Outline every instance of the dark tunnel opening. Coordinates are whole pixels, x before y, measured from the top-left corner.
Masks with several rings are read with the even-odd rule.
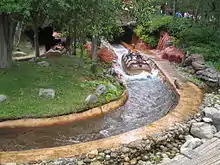
[[[133,42],[133,38],[134,34],[135,34],[133,30],[134,30],[134,26],[133,26],[125,25],[127,26],[122,26],[123,30],[123,33],[122,33],[118,35],[114,35],[112,40],[108,42],[110,42],[112,44],[120,44],[122,42],[129,43],[127,44],[132,44]]]

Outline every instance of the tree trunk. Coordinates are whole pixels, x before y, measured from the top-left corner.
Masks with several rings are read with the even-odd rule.
[[[94,36],[93,34],[92,41],[92,58],[95,62],[97,59],[97,49],[98,45],[97,47],[98,41],[98,40],[97,36]]]
[[[69,51],[70,55],[72,55],[73,45],[72,47],[73,40],[72,35],[72,31],[71,24],[69,24],[68,31],[68,33],[70,41]]]
[[[73,54],[76,55],[76,51],[77,47],[76,43],[77,41],[77,37],[76,26],[74,24],[74,43]]]
[[[176,0],[173,0],[173,18],[175,18],[176,12]]]
[[[14,47],[16,47],[17,48],[20,43],[21,36],[22,30],[22,24],[23,24],[21,20],[20,23],[19,21],[16,27],[14,38]]]
[[[14,21],[13,20],[11,15],[6,13],[1,13],[0,11],[0,68],[6,68],[11,66],[12,58],[13,40],[14,35],[16,26],[16,22]]]
[[[35,51],[35,55],[36,57],[40,57],[39,43],[39,39],[38,26],[37,25],[33,25],[34,27],[33,26],[34,32],[34,37]]]

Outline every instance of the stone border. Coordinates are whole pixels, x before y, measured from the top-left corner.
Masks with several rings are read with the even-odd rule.
[[[0,152],[0,159],[1,157],[0,163],[7,163],[11,162],[22,163],[41,160],[50,160],[59,158],[64,157],[70,157],[82,155],[88,153],[93,150],[100,148],[106,148],[104,149],[114,148],[118,148],[122,144],[126,144],[131,142],[137,140],[141,139],[147,136],[151,136],[155,134],[161,133],[161,132],[166,130],[174,124],[176,123],[180,123],[186,120],[191,116],[199,111],[199,107],[202,102],[203,98],[203,92],[195,85],[191,83],[179,80],[182,82],[180,89],[177,89],[173,86],[175,90],[180,97],[179,102],[175,109],[171,111],[165,116],[157,121],[153,122],[154,123],[148,125],[125,133],[107,138],[88,142],[65,146],[50,148],[22,151]],[[173,81],[175,79],[179,79],[172,74],[172,72],[157,61],[156,63],[170,85],[174,85]]]
[[[9,120],[1,122],[0,123],[0,129],[3,128],[11,128],[30,127],[37,127],[50,126],[60,124],[64,124],[76,121],[83,120],[93,117],[102,115],[119,107],[123,105],[124,105],[128,98],[128,92],[129,91],[125,90],[119,99],[103,105],[102,106],[93,108],[84,112],[78,113],[72,113],[74,114],[60,116],[48,118],[41,118],[27,119]]]

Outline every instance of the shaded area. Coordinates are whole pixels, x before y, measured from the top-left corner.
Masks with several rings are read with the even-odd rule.
[[[72,144],[94,140],[107,137],[114,135],[120,134],[140,127],[153,122],[159,119],[169,112],[177,103],[177,98],[173,92],[164,84],[157,78],[150,78],[143,81],[136,81],[138,80],[128,82],[129,98],[126,104],[120,108],[105,115],[94,118],[84,121],[84,120],[65,125],[54,126],[41,128],[9,129],[0,129],[0,151],[24,150],[59,146]]]
[[[113,40],[109,42],[112,44],[120,44],[121,42],[125,42],[129,44],[132,44],[133,36],[134,35],[133,28],[135,27],[127,25],[126,26],[122,26],[123,31],[124,32],[119,35],[115,35],[113,36]]]

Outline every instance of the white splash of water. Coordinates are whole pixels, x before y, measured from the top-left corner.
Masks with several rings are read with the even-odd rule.
[[[113,65],[114,68],[116,72],[119,76],[119,77],[122,81],[126,82],[134,80],[145,80],[150,78],[154,78],[158,76],[159,71],[155,69],[153,69],[151,73],[146,72],[144,71],[141,73],[137,75],[127,75],[124,71],[122,65],[122,59],[123,55],[127,54],[128,53],[128,49],[127,49],[121,45],[117,45],[115,46],[111,46],[111,49],[114,51],[117,56],[117,60]]]
[[[99,133],[105,137],[109,137],[109,134],[107,130],[101,130]]]

